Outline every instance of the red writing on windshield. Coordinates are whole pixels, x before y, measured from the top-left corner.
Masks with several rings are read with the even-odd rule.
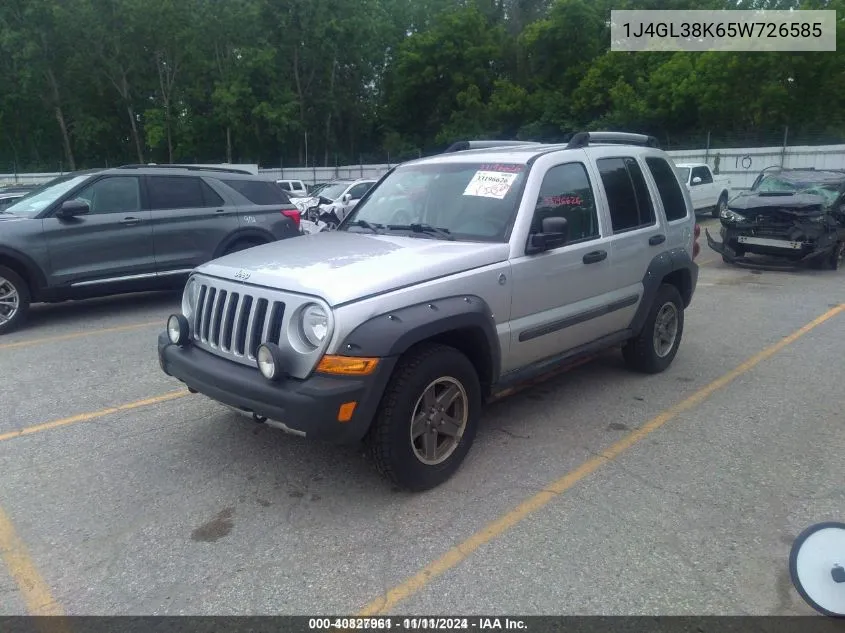
[[[554,206],[578,206],[582,205],[582,199],[578,196],[551,196],[542,198],[541,206],[545,207]]]
[[[509,173],[519,173],[523,171],[523,166],[514,164],[483,164],[480,169],[482,171],[495,171]]]

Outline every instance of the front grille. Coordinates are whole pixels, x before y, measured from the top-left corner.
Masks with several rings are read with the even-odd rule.
[[[223,353],[248,360],[254,360],[257,348],[264,342],[280,343],[281,333],[285,310],[285,302],[253,294],[247,286],[238,286],[234,289],[215,285],[210,282],[201,282],[196,309],[193,316],[192,335],[195,340]]]

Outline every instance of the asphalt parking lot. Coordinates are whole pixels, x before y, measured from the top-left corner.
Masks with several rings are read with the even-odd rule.
[[[168,314],[179,308],[177,294],[155,294],[34,307],[29,327],[0,339],[0,554],[0,614],[343,614],[347,613],[486,614],[810,614],[790,585],[786,563],[791,541],[807,524],[845,518],[845,389],[845,275],[841,271],[755,272],[726,266],[704,243],[698,291],[686,317],[684,339],[674,365],[662,375],[647,377],[627,373],[615,352],[492,405],[463,469],[443,487],[418,495],[395,492],[376,474],[359,449],[322,446],[250,421],[199,395],[190,395],[159,369],[154,344]]]

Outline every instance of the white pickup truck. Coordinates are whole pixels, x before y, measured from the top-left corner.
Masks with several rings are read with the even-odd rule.
[[[730,180],[725,178],[715,179],[709,166],[704,163],[685,163],[676,165],[681,181],[685,183],[690,192],[696,214],[710,212],[713,217],[719,217],[722,210],[726,210],[730,192]]]

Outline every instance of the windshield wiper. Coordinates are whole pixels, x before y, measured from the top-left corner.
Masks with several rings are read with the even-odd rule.
[[[448,229],[440,227],[435,227],[429,224],[421,223],[410,223],[412,224],[400,225],[388,225],[386,229],[393,230],[409,230],[418,233],[425,233],[434,235],[447,240],[454,241],[455,238]]]
[[[364,220],[355,220],[357,221],[350,222],[347,226],[352,226],[364,228],[369,230],[375,234],[380,234],[379,229],[383,229],[385,227],[381,224],[372,224]]]

